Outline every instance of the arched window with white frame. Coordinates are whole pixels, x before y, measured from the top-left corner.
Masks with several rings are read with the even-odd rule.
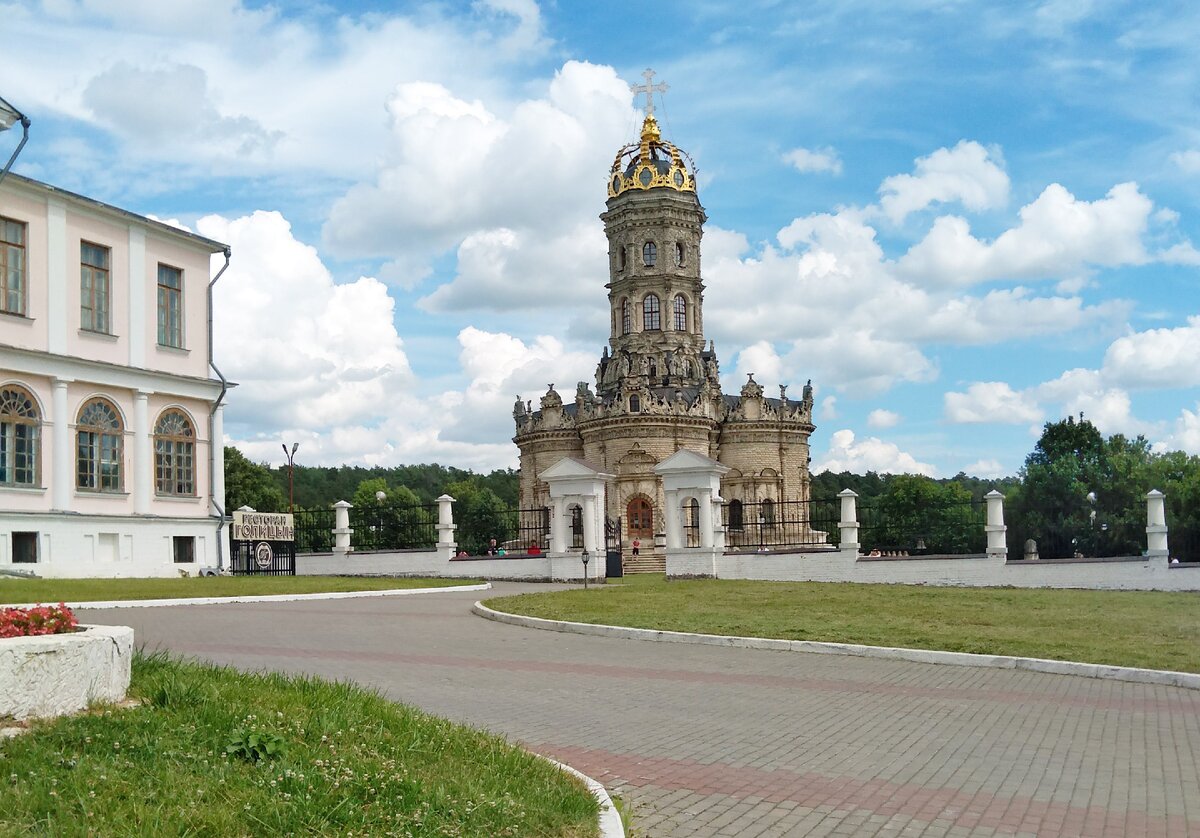
[[[11,383],[0,388],[0,486],[17,487],[37,487],[39,475],[39,443],[41,420],[36,402],[28,389]]]
[[[76,460],[77,488],[82,491],[120,493],[123,488],[123,442],[124,430],[120,414],[113,403],[103,398],[96,398],[87,402],[79,413],[76,425]]]
[[[155,456],[155,484],[157,494],[171,496],[195,496],[195,436],[194,427],[189,417],[180,409],[168,409],[161,414],[155,426],[154,440]]]

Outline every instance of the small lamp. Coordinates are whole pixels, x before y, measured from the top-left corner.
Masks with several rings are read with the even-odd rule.
[[[581,555],[584,571],[584,586],[586,590],[588,586],[588,565],[591,558],[590,550],[584,548]]]

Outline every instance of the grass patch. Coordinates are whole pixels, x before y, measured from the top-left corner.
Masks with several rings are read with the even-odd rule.
[[[504,611],[552,619],[701,633],[850,643],[1036,657],[1200,673],[1200,594],[1188,593],[991,588],[952,588],[842,583],[794,583],[722,580],[667,581],[660,575],[627,576],[622,582],[593,589],[522,595],[488,600],[488,606]]]
[[[73,602],[311,593],[388,590],[477,584],[479,580],[465,579],[311,576],[221,576],[215,577],[171,578],[75,579],[19,579],[0,577],[0,604],[36,602]]]
[[[167,835],[264,836],[268,835],[527,836],[578,838],[597,835],[598,803],[577,779],[499,738],[421,713],[355,685],[277,674],[242,674],[228,668],[139,654],[135,657],[131,693],[145,703],[134,709],[109,709],[34,725],[32,733],[0,741],[0,836]]]

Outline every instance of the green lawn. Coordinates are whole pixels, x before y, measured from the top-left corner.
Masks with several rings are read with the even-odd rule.
[[[790,583],[720,580],[667,581],[658,575],[637,575],[597,588],[491,599],[487,604],[496,610],[554,619],[714,634],[825,641],[1037,657],[1194,672],[1200,672],[1200,594],[995,588],[955,588],[837,583]]]
[[[105,710],[35,725],[32,733],[0,741],[0,836],[169,835],[250,836],[300,835],[379,836],[542,836],[546,838],[583,838],[597,835],[598,804],[578,780],[503,740],[396,704],[358,686],[277,674],[242,674],[226,668],[141,655],[135,658],[131,694],[145,701],[141,708]]]
[[[0,577],[0,603],[55,602],[72,602],[252,595],[386,590],[476,584],[479,580],[415,578],[294,576],[222,576],[193,578],[71,579],[19,579]]]

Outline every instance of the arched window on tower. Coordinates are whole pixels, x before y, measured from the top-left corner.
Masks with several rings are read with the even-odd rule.
[[[661,330],[661,320],[660,301],[656,294],[648,294],[643,300],[643,330]]]
[[[630,334],[632,330],[631,304],[628,298],[623,298],[621,302],[621,334],[626,335]]]
[[[630,413],[640,413],[640,399],[638,395],[631,395],[629,398],[629,409]]]
[[[651,241],[647,241],[643,246],[643,264],[648,267],[652,267],[656,264],[657,252],[657,248],[655,243]]]
[[[677,331],[687,331],[687,303],[685,297],[681,294],[677,294],[674,299],[673,304],[673,313],[674,329]]]
[[[685,248],[683,242],[675,242],[675,264],[679,267],[683,267],[685,260]]]
[[[627,249],[625,245],[621,245],[619,249],[618,260],[620,270],[623,271],[627,268]]]

